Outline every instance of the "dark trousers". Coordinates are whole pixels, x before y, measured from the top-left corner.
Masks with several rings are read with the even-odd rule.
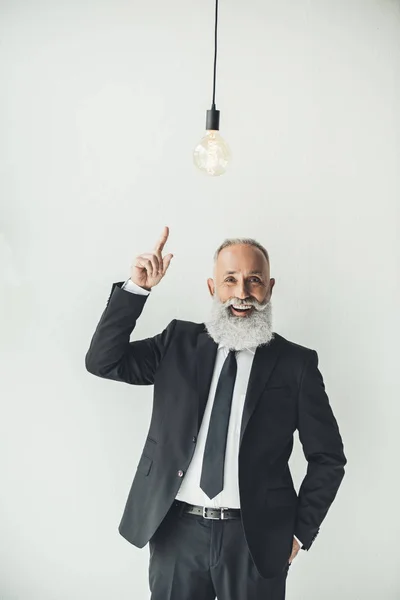
[[[220,600],[284,600],[287,574],[289,569],[289,564],[280,575],[272,579],[265,579],[260,576],[250,556],[240,519],[226,520],[208,520],[200,516],[182,514],[181,503],[175,502],[168,514],[149,543],[150,547],[149,582],[151,593],[151,600],[215,600],[216,596]]]

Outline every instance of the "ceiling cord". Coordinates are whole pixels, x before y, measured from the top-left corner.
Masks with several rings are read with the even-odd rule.
[[[216,0],[215,9],[215,38],[214,59],[214,68],[213,89],[213,93],[212,108],[215,109],[215,104],[216,84],[216,78],[217,56],[217,46],[218,38],[217,40],[218,20],[218,10],[219,0]]]

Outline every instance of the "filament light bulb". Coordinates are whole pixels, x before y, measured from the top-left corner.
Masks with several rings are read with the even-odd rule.
[[[209,130],[196,147],[193,154],[194,163],[199,170],[208,175],[213,176],[218,176],[225,173],[231,157],[230,149],[224,139],[220,135],[218,130]]]

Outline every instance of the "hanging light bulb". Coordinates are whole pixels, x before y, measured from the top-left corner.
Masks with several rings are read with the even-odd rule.
[[[215,99],[216,83],[217,43],[218,17],[218,0],[216,0],[215,17],[215,41],[214,64],[213,97],[211,109],[207,111],[206,124],[206,134],[195,148],[193,154],[194,164],[203,172],[212,176],[217,176],[224,173],[231,157],[230,151],[228,146],[219,133],[220,111],[216,109]]]
[[[230,157],[230,151],[228,146],[219,133],[219,111],[213,108],[207,112],[207,118],[206,127],[207,133],[196,147],[194,151],[194,163],[200,170],[209,175],[213,176],[217,176],[225,173]]]

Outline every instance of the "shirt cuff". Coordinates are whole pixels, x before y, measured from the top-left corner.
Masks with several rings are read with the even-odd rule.
[[[303,546],[302,542],[294,535],[295,540],[296,539],[300,546],[301,548]]]
[[[150,291],[146,290],[143,288],[134,283],[131,279],[129,279],[123,284],[122,289],[128,292],[140,295],[146,295],[146,296],[150,294]]]

